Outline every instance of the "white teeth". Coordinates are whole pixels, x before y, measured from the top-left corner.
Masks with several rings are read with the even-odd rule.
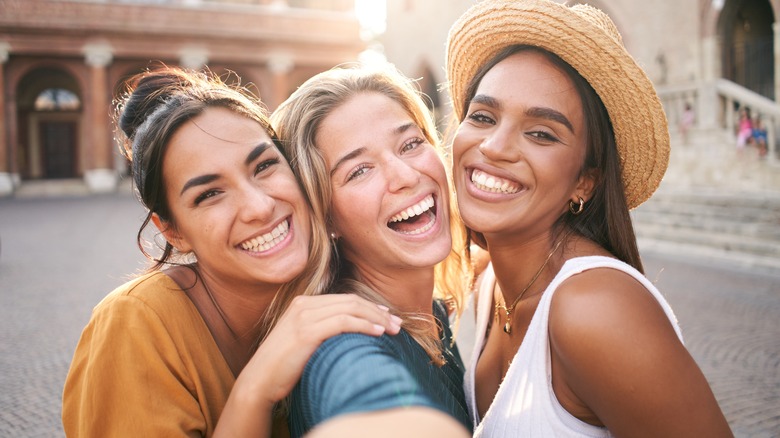
[[[419,203],[407,208],[401,212],[393,216],[390,220],[390,222],[397,222],[408,219],[411,217],[417,216],[427,211],[434,206],[433,195],[429,195],[421,201]]]
[[[516,193],[520,187],[510,181],[491,175],[489,175],[484,172],[476,169],[472,171],[471,180],[477,188],[483,191],[495,193],[500,193],[511,194]]]
[[[270,232],[246,241],[240,244],[241,248],[248,251],[259,252],[269,250],[284,240],[288,234],[289,230],[289,224],[287,220],[285,220],[277,226]]]
[[[412,235],[415,235],[423,233],[427,231],[433,227],[436,221],[435,220],[431,220],[421,228],[409,231],[405,231],[401,233],[403,234]]]

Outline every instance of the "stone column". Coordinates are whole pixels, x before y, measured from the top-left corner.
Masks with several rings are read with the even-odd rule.
[[[7,196],[12,194],[14,189],[14,179],[11,171],[13,167],[10,161],[9,151],[11,146],[9,143],[8,131],[6,127],[6,111],[4,70],[4,66],[8,59],[10,49],[10,45],[4,42],[0,42],[0,196]]]
[[[294,62],[291,56],[285,53],[277,53],[271,55],[268,61],[268,68],[272,75],[272,94],[270,102],[265,102],[269,109],[272,110],[282,103],[288,97],[289,81],[286,75],[294,68]]]
[[[773,38],[774,61],[774,82],[775,102],[780,104],[780,27],[776,21],[772,25],[774,40]]]
[[[718,70],[717,42],[715,37],[711,36],[707,36],[702,39],[701,46],[701,68],[702,72],[701,76],[702,80],[699,89],[699,96],[697,100],[697,107],[695,108],[698,128],[706,130],[711,130],[716,129],[719,116],[719,108],[715,86],[715,80],[719,77]]]
[[[91,192],[111,192],[117,188],[118,176],[113,166],[113,158],[112,151],[113,143],[111,139],[110,118],[109,86],[107,78],[107,66],[113,61],[112,48],[106,44],[99,43],[86,45],[84,49],[86,63],[90,68],[90,87],[89,100],[90,110],[86,115],[90,117],[83,125],[87,135],[85,137],[88,141],[86,147],[87,164],[84,175],[85,181]]]

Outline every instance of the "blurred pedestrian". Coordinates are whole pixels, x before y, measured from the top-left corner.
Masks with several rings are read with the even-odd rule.
[[[752,139],[753,129],[751,117],[749,108],[743,106],[739,111],[739,116],[737,126],[737,141],[736,145],[739,152],[741,152]]]
[[[752,134],[753,141],[758,149],[758,154],[759,158],[763,158],[767,155],[768,143],[768,137],[767,130],[761,117],[757,116],[754,121],[753,125]]]
[[[689,133],[693,126],[695,122],[695,113],[690,103],[686,102],[684,106],[684,109],[680,116],[679,125],[679,130],[681,134],[683,140],[683,144],[689,144]]]

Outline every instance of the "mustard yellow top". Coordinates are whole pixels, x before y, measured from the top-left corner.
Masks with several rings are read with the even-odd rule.
[[[203,319],[184,291],[167,275],[157,272],[142,276],[121,286],[109,294],[96,306],[76,348],[64,388],[62,419],[67,437],[191,437],[211,436],[234,383],[235,379]]]

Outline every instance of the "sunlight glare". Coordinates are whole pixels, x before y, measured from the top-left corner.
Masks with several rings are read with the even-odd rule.
[[[355,12],[361,25],[361,27],[373,34],[378,35],[384,32],[386,27],[386,0],[355,0]]]

